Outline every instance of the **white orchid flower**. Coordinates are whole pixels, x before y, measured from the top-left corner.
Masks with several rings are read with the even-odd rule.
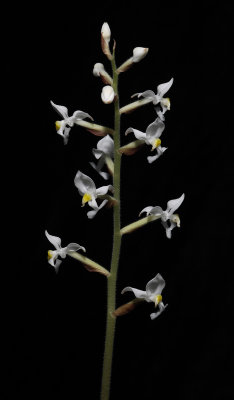
[[[126,130],[125,135],[126,135],[131,132],[133,132],[137,140],[144,140],[147,145],[151,145],[152,147],[151,151],[155,150],[156,148],[157,152],[157,156],[151,156],[147,157],[148,162],[151,163],[160,157],[164,152],[167,148],[161,146],[161,140],[160,138],[165,128],[165,125],[162,120],[158,117],[157,117],[155,121],[148,126],[145,133],[131,127]]]
[[[164,305],[162,301],[162,297],[161,293],[165,286],[165,282],[161,275],[158,273],[153,279],[148,282],[146,286],[146,290],[144,291],[131,287],[126,287],[122,290],[121,294],[122,294],[128,291],[132,291],[134,294],[136,298],[144,299],[145,301],[154,303],[156,308],[158,306],[159,310],[155,313],[152,313],[150,316],[152,320],[159,316],[165,309],[168,305]]]
[[[63,260],[69,252],[75,252],[79,250],[84,250],[82,251],[86,252],[85,248],[76,243],[71,243],[67,246],[63,248],[61,246],[61,239],[58,237],[50,235],[46,230],[45,234],[48,240],[52,243],[56,250],[49,250],[48,253],[48,260],[49,264],[53,266],[57,272],[62,261],[58,259],[59,255]]]
[[[168,110],[170,110],[170,100],[169,98],[165,98],[163,97],[167,92],[169,90],[173,83],[173,78],[171,78],[171,80],[165,83],[158,85],[156,95],[152,90],[148,90],[146,91],[141,93],[137,93],[131,96],[132,98],[136,96],[139,97],[137,98],[142,97],[150,99],[153,103],[153,105],[156,105],[160,103],[160,104],[162,108],[162,112],[161,116]]]
[[[90,161],[90,165],[106,180],[109,178],[109,174],[105,172],[101,171],[101,170],[106,162],[107,166],[111,171],[113,174],[113,160],[112,162],[114,155],[114,142],[112,138],[108,135],[107,135],[101,139],[97,144],[97,149],[92,148],[92,151],[95,157],[98,161],[99,162],[96,164]]]
[[[71,127],[73,127],[76,122],[84,119],[87,118],[93,119],[90,115],[82,111],[75,111],[71,117],[68,116],[68,110],[65,106],[57,105],[51,101],[51,104],[56,111],[63,117],[63,120],[57,121],[55,122],[57,133],[62,136],[64,140],[64,144],[67,144]]]
[[[180,220],[178,214],[174,214],[174,211],[176,211],[182,203],[184,199],[185,195],[183,193],[179,198],[168,201],[167,206],[167,208],[164,212],[160,206],[156,206],[154,207],[150,206],[146,207],[141,211],[139,215],[140,215],[145,212],[146,212],[147,216],[152,215],[159,216],[161,219],[162,224],[166,230],[166,234],[167,238],[171,239],[171,232],[176,226],[180,228]],[[169,227],[167,221],[171,222]]]
[[[102,203],[98,207],[96,200],[98,197],[106,195],[109,190],[113,193],[114,189],[112,185],[103,186],[99,188],[96,188],[94,181],[88,176],[84,174],[80,171],[78,171],[75,177],[74,183],[78,190],[80,195],[82,196],[82,206],[83,206],[87,203],[94,210],[87,213],[88,218],[90,219],[94,218],[94,217],[101,208],[103,208],[108,201],[107,199],[104,199]]]

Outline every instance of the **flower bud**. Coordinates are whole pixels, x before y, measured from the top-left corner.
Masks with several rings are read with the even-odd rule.
[[[132,60],[135,64],[136,63],[143,59],[147,54],[149,49],[147,48],[139,47],[135,47],[137,48],[134,48],[133,52],[133,56]]]
[[[104,70],[105,72],[104,65],[101,63],[96,63],[94,66],[93,71],[93,75],[98,77]]]
[[[96,63],[94,66],[93,71],[93,75],[97,77],[101,77],[102,81],[106,84],[112,85],[113,81],[113,80],[109,74],[106,71],[103,64],[99,63]]]
[[[104,40],[108,43],[109,43],[111,35],[110,27],[109,26],[107,22],[106,22],[104,23],[103,24],[101,30],[101,34]]]
[[[113,102],[115,95],[114,91],[112,87],[113,86],[108,85],[106,86],[104,86],[102,90],[101,96],[102,100],[105,104],[109,104]]]
[[[109,45],[111,34],[111,32],[108,23],[105,22],[102,26],[101,31],[101,45],[103,53],[106,55],[109,60],[112,60],[112,56],[110,52]]]

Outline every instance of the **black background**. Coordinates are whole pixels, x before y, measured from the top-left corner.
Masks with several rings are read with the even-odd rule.
[[[47,250],[51,247],[44,235],[45,228],[51,234],[61,237],[63,246],[75,241],[87,248],[87,256],[108,268],[111,257],[112,231],[112,211],[103,209],[91,222],[86,216],[87,209],[80,207],[81,199],[73,182],[78,169],[92,177],[98,187],[105,184],[87,162],[92,160],[91,151],[99,139],[80,127],[72,128],[68,145],[64,147],[62,138],[56,134],[54,123],[58,116],[51,106],[50,101],[67,106],[70,114],[79,109],[91,114],[97,123],[113,127],[113,106],[101,103],[100,95],[103,83],[92,75],[93,63],[102,62],[110,73],[110,67],[100,48],[100,30],[104,21],[108,22],[117,45],[116,56],[118,66],[130,56],[135,46],[150,47],[147,57],[120,77],[120,106],[130,103],[131,94],[149,89],[156,91],[157,85],[174,77],[174,83],[170,91],[171,109],[166,115],[166,127],[161,144],[169,148],[162,157],[151,165],[147,163],[148,146],[132,157],[122,157],[122,227],[136,220],[140,210],[148,205],[160,205],[165,209],[167,201],[185,193],[185,201],[180,208],[181,228],[173,231],[171,240],[167,239],[161,224],[156,222],[123,238],[117,292],[117,305],[132,298],[132,294],[120,295],[122,288],[129,285],[142,289],[159,271],[167,282],[162,297],[169,305],[165,313],[153,322],[149,317],[154,305],[148,304],[129,315],[118,319],[117,323],[111,399],[148,399],[159,397],[192,400],[206,396],[213,399],[231,399],[233,395],[232,377],[231,326],[233,315],[233,264],[231,260],[232,202],[231,192],[233,171],[232,158],[233,134],[228,119],[231,107],[226,93],[231,82],[229,71],[229,43],[232,9],[225,4],[214,6],[207,2],[200,7],[191,2],[185,6],[179,3],[173,6],[159,2],[139,4],[103,2],[99,4],[56,5],[51,12],[41,5],[14,9],[14,18],[7,12],[10,43],[5,61],[6,72],[10,74],[10,108],[14,104],[9,125],[10,150],[9,155],[10,185],[13,189],[10,225],[10,249],[3,286],[2,316],[4,337],[2,341],[2,363],[5,372],[2,399],[26,398],[37,399],[48,396],[52,399],[98,399],[105,329],[106,281],[101,275],[90,273],[74,260],[65,258],[57,275],[47,261]],[[130,125],[143,131],[155,118],[155,111],[150,105],[122,117],[122,145],[128,141],[123,134]]]

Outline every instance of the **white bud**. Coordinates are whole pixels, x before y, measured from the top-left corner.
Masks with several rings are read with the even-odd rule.
[[[101,96],[102,100],[105,104],[109,104],[113,102],[115,95],[114,91],[112,87],[113,86],[108,85],[106,86],[104,86],[102,90]]]
[[[133,52],[133,56],[132,60],[135,64],[136,63],[143,59],[147,54],[149,49],[147,48],[139,47],[135,47],[137,48],[134,48]]]
[[[98,77],[99,75],[100,77],[100,73],[105,71],[104,66],[102,63],[97,63],[94,65],[93,74],[93,75]]]
[[[111,35],[110,27],[109,26],[107,22],[106,22],[104,23],[103,24],[101,30],[102,37],[104,38],[107,43],[109,43]]]

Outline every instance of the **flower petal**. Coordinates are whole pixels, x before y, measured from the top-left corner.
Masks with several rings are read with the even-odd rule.
[[[144,140],[145,142],[146,138],[146,133],[140,131],[136,129],[130,127],[130,128],[127,129],[125,133],[126,136],[129,133],[133,132],[135,136],[138,140]]]
[[[165,281],[159,273],[154,278],[147,283],[146,288],[146,293],[148,298],[152,297],[152,296],[154,297],[159,294],[161,294],[162,291],[165,286]]]
[[[92,151],[92,152],[96,159],[101,159],[99,158],[103,155],[103,151],[93,148]]]
[[[165,129],[165,125],[162,120],[158,117],[157,117],[155,121],[148,126],[146,130],[146,137],[150,142],[150,139],[159,138],[164,130]]]
[[[65,106],[57,105],[51,101],[50,102],[53,107],[64,119],[68,118],[68,110]]]
[[[73,118],[76,120],[82,120],[86,118],[88,118],[92,120],[92,121],[94,120],[89,114],[82,111],[78,111],[80,110],[76,111],[73,114]]]
[[[45,234],[47,238],[50,242],[51,243],[53,244],[56,249],[56,250],[60,250],[61,248],[61,239],[58,237],[51,235],[47,232],[47,231],[46,229]]]
[[[179,198],[168,201],[167,205],[167,209],[166,212],[167,212],[169,217],[173,214],[175,210],[177,210],[182,203],[184,199],[185,195],[183,193]]]
[[[159,206],[155,206],[154,208],[153,206],[150,212],[151,215],[161,215],[163,212],[162,208]]]
[[[73,251],[84,250],[82,251],[86,252],[86,249],[78,244],[76,243],[72,243],[68,244],[66,252]]]
[[[125,287],[121,292],[121,294],[123,294],[127,292],[128,291],[132,291],[137,298],[140,298],[145,299],[146,297],[146,292],[141,290],[135,289],[137,288],[129,287]]]
[[[114,189],[112,185],[106,185],[108,186],[103,186],[97,189],[96,192],[97,196],[105,195],[109,190],[113,193]]]
[[[149,207],[146,207],[142,210],[141,211],[139,214],[139,216],[144,212],[146,212],[147,216],[150,215],[151,211],[153,208],[152,206],[147,206]]]
[[[150,316],[151,320],[153,320],[159,316],[166,308],[168,305],[168,304],[165,305],[165,307],[161,301],[158,306],[159,306],[159,311],[158,311],[155,313],[151,313]]]
[[[88,193],[92,195],[95,194],[96,190],[96,187],[93,180],[88,176],[84,174],[80,171],[78,171],[75,177],[74,182],[79,192],[79,194],[83,196],[86,193]]]
[[[54,267],[57,274],[59,269],[59,268],[62,262],[62,260],[57,259],[55,264]]]
[[[153,100],[151,101],[155,100],[156,95],[155,94],[152,90],[149,90],[145,91],[141,93],[135,94],[138,95],[138,99],[140,97],[149,98]],[[134,95],[130,97],[136,96]]]
[[[107,155],[108,155],[112,158],[113,157],[114,147],[114,142],[112,138],[108,135],[107,135],[101,139],[97,144],[97,149],[100,150]]]
[[[159,85],[158,84],[157,91],[157,95],[161,98],[163,98],[164,94],[169,90],[173,83],[173,77],[171,80],[165,83],[163,83]]]

